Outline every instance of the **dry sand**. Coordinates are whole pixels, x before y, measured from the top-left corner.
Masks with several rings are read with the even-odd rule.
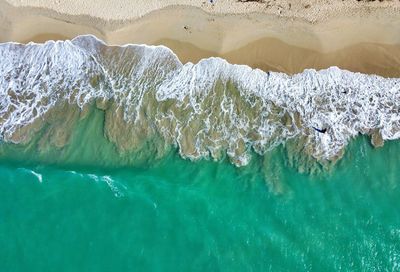
[[[41,42],[50,39],[69,39],[81,34],[93,34],[111,44],[139,43],[168,45],[184,62],[189,61],[196,62],[203,57],[220,56],[232,63],[245,64],[266,70],[282,71],[290,73],[300,72],[306,68],[324,68],[334,65],[353,71],[378,74],[386,76],[400,77],[400,1],[377,1],[367,2],[354,0],[266,0],[261,3],[230,0],[215,0],[213,5],[209,1],[181,0],[123,0],[115,1],[99,0],[85,1],[71,0],[67,1],[53,0],[0,0],[0,41]]]

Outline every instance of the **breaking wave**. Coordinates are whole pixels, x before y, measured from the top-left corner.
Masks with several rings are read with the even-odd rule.
[[[399,139],[400,135],[400,79],[349,72],[335,67],[320,71],[310,70],[294,75],[272,72],[266,72],[243,65],[233,65],[220,58],[203,59],[197,64],[190,63],[182,64],[174,53],[166,47],[141,45],[109,46],[92,36],[80,36],[70,41],[50,41],[43,44],[29,44],[5,43],[0,45],[0,139],[5,142],[26,143],[33,139],[38,131],[46,129],[45,135],[58,148],[67,144],[71,129],[76,120],[83,119],[90,106],[94,105],[105,112],[104,135],[122,151],[133,151],[154,136],[163,139],[157,148],[161,151],[167,145],[176,145],[182,157],[193,159],[208,157],[219,159],[226,154],[236,166],[247,165],[252,150],[261,155],[281,144],[295,142],[295,150],[319,161],[335,161],[343,155],[344,149],[351,139],[359,134],[370,135],[374,146],[381,146],[385,140]]]

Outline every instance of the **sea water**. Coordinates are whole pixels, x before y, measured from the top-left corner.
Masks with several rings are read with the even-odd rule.
[[[218,162],[206,161],[192,162],[181,159],[174,151],[159,161],[137,167],[114,168],[74,165],[63,167],[56,164],[27,164],[12,161],[0,163],[0,241],[0,271],[205,271],[397,271],[400,267],[400,212],[397,206],[400,198],[398,156],[400,149],[399,143],[389,143],[379,150],[372,149],[366,138],[351,143],[344,158],[332,173],[313,176],[299,173],[285,164],[284,156],[277,152],[275,160],[284,189],[278,194],[271,190],[260,170],[262,163],[259,157],[243,168],[237,168],[226,161]],[[93,151],[82,149],[83,153]]]
[[[148,47],[122,47],[115,51],[91,37],[82,37],[72,42],[27,46],[8,43],[0,47],[7,61],[0,62],[0,129],[0,271],[333,271],[398,271],[400,267],[400,212],[397,206],[400,196],[398,163],[400,143],[396,141],[399,131],[398,80],[351,73],[334,68],[322,72],[308,71],[293,77],[282,74],[266,73],[228,64],[218,59],[182,66],[167,49]],[[100,61],[93,48],[102,56],[113,55]]]

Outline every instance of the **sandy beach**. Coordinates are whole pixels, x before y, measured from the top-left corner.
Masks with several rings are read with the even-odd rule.
[[[264,70],[280,71],[288,73],[296,73],[308,68],[320,69],[335,66],[357,72],[377,74],[390,77],[400,77],[400,1],[367,1],[312,0],[290,1],[284,0],[255,2],[222,0],[210,2],[189,0],[159,1],[118,1],[118,3],[102,0],[95,3],[75,1],[41,1],[1,0],[0,5],[0,42],[13,41],[26,43],[30,41],[43,42],[47,40],[70,39],[82,34],[93,34],[110,44],[142,43],[155,45],[162,44],[172,49],[183,62],[196,62],[203,58],[214,56],[222,57],[235,64],[244,64]]]

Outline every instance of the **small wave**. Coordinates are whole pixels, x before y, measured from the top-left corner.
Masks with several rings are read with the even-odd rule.
[[[105,176],[98,176],[94,174],[87,174],[87,178],[88,176],[89,178],[97,183],[102,182],[106,184],[110,189],[112,193],[113,193],[115,197],[119,198],[124,196],[124,191],[128,190],[126,186],[115,181],[111,178],[112,177],[107,175]]]
[[[133,150],[153,136],[161,137],[166,144],[176,144],[182,157],[193,159],[208,157],[219,159],[225,153],[237,167],[249,163],[251,149],[261,155],[279,145],[294,141],[290,148],[321,161],[333,161],[341,157],[349,141],[359,134],[370,135],[375,146],[383,145],[385,140],[399,139],[400,132],[400,79],[354,73],[334,67],[319,71],[310,69],[295,75],[263,71],[242,65],[233,65],[220,58],[209,58],[196,63],[182,64],[171,50],[162,46],[129,45],[123,46],[109,46],[92,36],[80,36],[70,41],[63,41],[24,45],[13,43],[0,44],[0,136],[3,141],[21,143],[30,141],[38,130],[50,123],[53,130],[47,133],[57,147],[66,144],[71,124],[78,119],[73,107],[83,110],[86,106],[94,104],[106,112],[105,135],[122,150]],[[65,123],[65,118],[72,119]]]
[[[87,174],[88,177],[97,183],[98,181],[99,183],[100,179],[97,175],[93,174]]]
[[[43,179],[42,174],[38,173],[33,170],[24,168],[18,168],[23,171],[31,174],[36,177],[39,182],[42,183],[43,181]]]
[[[43,179],[41,174],[37,173],[34,171],[30,171],[31,173],[32,174],[37,177],[38,180],[41,184],[43,181]]]
[[[127,188],[121,184],[120,184],[116,182],[109,176],[103,176],[102,179],[108,186],[114,194],[114,196],[119,198],[124,196],[123,190],[126,190]]]

